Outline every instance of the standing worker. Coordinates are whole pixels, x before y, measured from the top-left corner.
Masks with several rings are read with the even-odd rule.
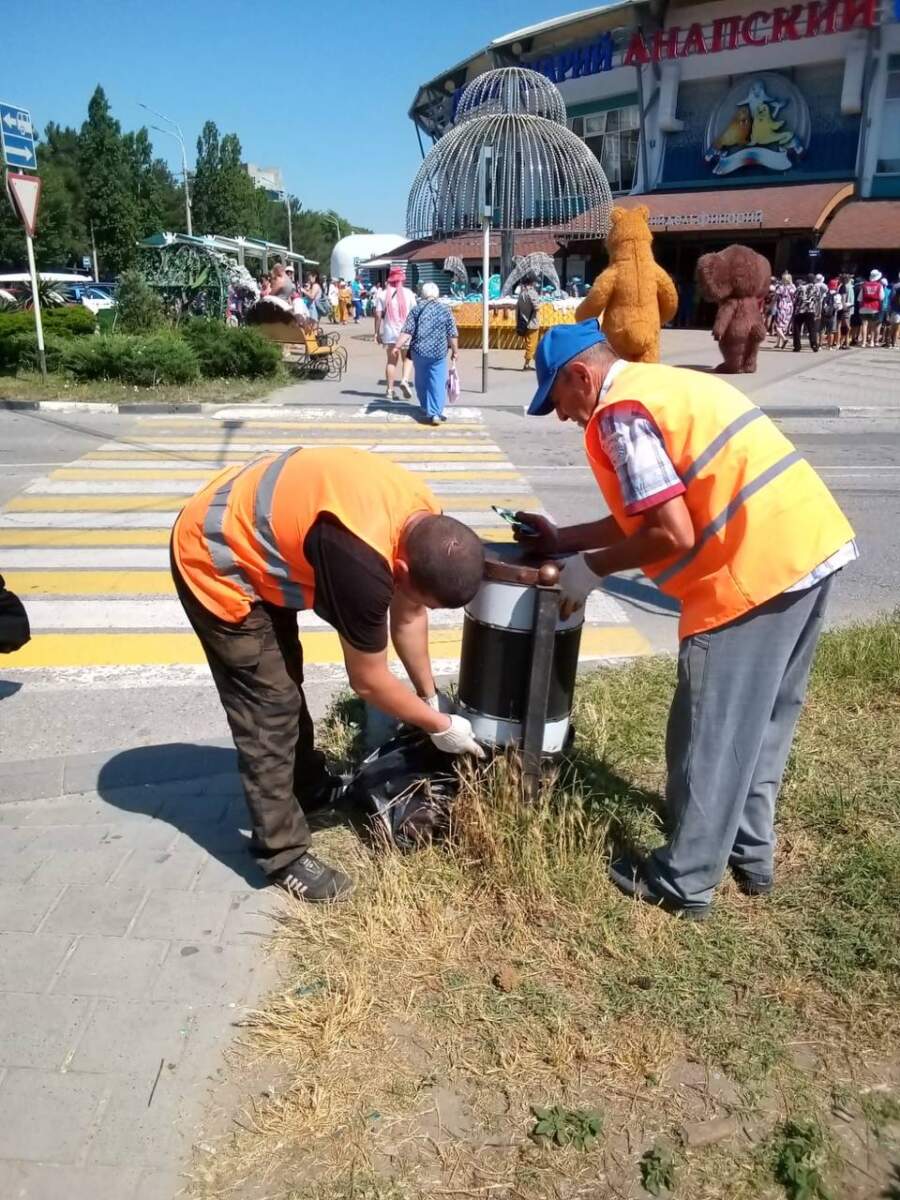
[[[481,755],[468,720],[440,713],[428,650],[428,608],[459,608],[473,598],[482,578],[484,550],[473,530],[442,514],[437,500],[416,476],[379,455],[348,448],[294,449],[223,471],[189,501],[175,522],[171,544],[173,577],[180,600],[202,644],[236,744],[239,770],[252,820],[251,850],[268,878],[300,898],[314,901],[339,899],[352,889],[348,878],[310,854],[310,831],[303,811],[329,804],[340,784],[314,746],[314,731],[303,693],[303,656],[298,634],[297,610],[309,609],[337,629],[352,690],[383,712],[426,731],[439,749]],[[387,654],[388,634],[417,694],[390,673]]]
[[[610,865],[610,879],[623,892],[691,919],[707,917],[714,889],[729,865],[741,890],[755,897],[773,890],[774,810],[835,572],[858,556],[852,528],[818,475],[770,420],[738,390],[715,375],[657,364],[633,364],[615,357],[595,320],[550,329],[536,355],[538,388],[528,411],[535,416],[552,412],[583,427],[586,456],[611,514],[602,520],[561,529],[536,514],[518,514],[538,535],[518,540],[541,552],[572,554],[559,574],[563,616],[577,609],[608,574],[641,567],[663,591],[681,602],[678,678],[666,733],[668,842],[641,861],[623,857]]]

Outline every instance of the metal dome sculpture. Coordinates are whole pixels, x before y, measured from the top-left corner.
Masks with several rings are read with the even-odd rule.
[[[438,140],[422,163],[410,190],[407,209],[407,235],[416,240],[481,230],[483,234],[482,278],[490,278],[490,230],[502,232],[502,260],[512,266],[514,232],[528,230],[601,238],[609,231],[612,198],[609,184],[597,158],[565,124],[565,105],[557,88],[541,74],[522,68],[501,68],[481,75],[465,87],[459,102],[455,124]],[[482,391],[488,390],[489,318],[487,289],[482,285]]]
[[[484,211],[485,175],[492,228],[499,230],[539,229],[600,238],[608,232],[612,200],[609,184],[598,160],[584,142],[559,120],[559,108],[565,111],[560,93],[549,80],[535,72],[505,67],[476,78],[464,91],[458,111],[463,117],[437,142],[422,163],[410,191],[407,210],[407,233],[410,238],[426,238],[482,229]],[[556,111],[553,118],[524,110],[527,104],[540,105],[544,111]],[[499,111],[499,103],[513,104],[513,111]],[[559,107],[548,97],[555,92]]]
[[[561,93],[549,79],[535,71],[518,67],[508,67],[494,70],[481,75],[466,86],[456,109],[454,123],[458,124],[472,117],[506,114],[539,116],[561,125],[566,125],[566,109]]]

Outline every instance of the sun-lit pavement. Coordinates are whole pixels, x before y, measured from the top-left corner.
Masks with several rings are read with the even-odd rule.
[[[379,349],[350,330],[351,370],[340,385],[303,385],[271,398],[300,407],[256,406],[212,414],[113,416],[85,413],[0,413],[0,569],[28,605],[36,631],[33,643],[0,668],[0,1196],[120,1197],[124,1200],[175,1200],[208,1089],[242,1013],[274,979],[260,944],[277,901],[264,889],[246,852],[245,814],[218,700],[175,600],[166,568],[168,529],[181,502],[220,466],[295,443],[362,445],[424,474],[450,510],[493,538],[508,535],[489,505],[540,506],[564,521],[583,521],[603,511],[575,429],[520,416],[534,379],[518,369],[517,354],[496,355],[487,398],[469,389],[443,429],[422,427],[405,405],[387,409],[381,398]],[[900,514],[900,432],[894,376],[900,356],[766,356],[760,375],[736,381],[768,407],[808,411],[781,424],[823,473],[857,527],[864,555],[836,588],[835,618],[843,620],[895,604],[900,568],[895,530]],[[676,618],[664,598],[639,575],[613,580],[591,601],[583,645],[585,658],[612,658],[675,645]],[[335,636],[310,615],[302,617],[311,695],[319,712],[343,679]],[[460,615],[439,614],[431,643],[437,666],[452,673],[459,656]],[[710,367],[716,355],[693,333],[663,340],[669,360]],[[464,387],[478,380],[478,352],[463,353]],[[836,418],[814,417],[826,404],[849,413]]]

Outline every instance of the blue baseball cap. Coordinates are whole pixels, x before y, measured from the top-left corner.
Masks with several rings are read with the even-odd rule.
[[[601,332],[598,318],[593,318],[577,323],[552,326],[540,341],[535,357],[538,388],[527,410],[527,415],[548,415],[554,408],[550,395],[558,372],[568,361],[592,346],[607,341],[606,336]]]

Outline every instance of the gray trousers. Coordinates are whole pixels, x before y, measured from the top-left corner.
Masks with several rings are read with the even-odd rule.
[[[775,803],[806,691],[811,667],[834,575],[808,590],[780,595],[727,625],[684,639],[680,644],[677,686],[669,716],[666,740],[667,771],[666,806],[668,842],[648,858],[647,876],[654,889],[687,906],[707,904],[729,864],[761,880],[773,874]]]

